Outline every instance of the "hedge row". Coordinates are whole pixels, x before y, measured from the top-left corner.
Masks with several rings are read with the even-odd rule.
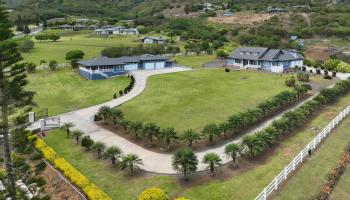
[[[35,148],[43,154],[44,158],[51,162],[58,169],[68,178],[69,178],[71,182],[80,188],[86,195],[90,200],[112,200],[111,198],[95,185],[92,183],[84,176],[70,164],[70,163],[60,156],[41,139],[36,135],[32,135],[31,137],[30,135],[30,140],[35,141]]]
[[[315,199],[320,200],[324,200],[329,198],[329,196],[333,191],[335,187],[341,176],[342,176],[350,162],[350,143],[348,143],[343,154],[336,164],[331,170],[327,177],[327,179],[321,190]]]
[[[275,121],[268,127],[263,130],[256,133],[252,135],[245,136],[242,142],[244,146],[248,149],[248,152],[251,157],[255,157],[261,154],[271,146],[277,143],[285,136],[289,134],[294,130],[299,127],[305,124],[310,120],[312,115],[319,109],[323,106],[331,103],[335,101],[342,96],[350,92],[350,79],[349,79],[338,82],[333,88],[328,88],[321,90],[319,95],[318,95],[310,101],[304,104],[298,108],[285,114],[279,119]]]

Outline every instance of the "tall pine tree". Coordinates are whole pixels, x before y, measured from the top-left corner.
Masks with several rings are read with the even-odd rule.
[[[26,71],[24,63],[17,63],[22,60],[22,58],[18,50],[16,43],[10,40],[13,35],[10,29],[11,25],[8,19],[7,13],[2,3],[0,5],[0,109],[1,119],[0,123],[1,133],[3,136],[3,140],[5,159],[8,181],[7,183],[9,192],[12,199],[16,200],[16,195],[14,173],[11,157],[11,150],[9,142],[9,115],[20,110],[30,107],[34,104],[32,100],[35,93],[25,90],[25,87],[28,83],[26,79]]]

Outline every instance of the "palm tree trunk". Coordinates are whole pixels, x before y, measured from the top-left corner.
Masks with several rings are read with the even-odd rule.
[[[14,173],[13,166],[11,158],[11,151],[9,143],[8,126],[8,109],[6,104],[4,104],[1,106],[2,122],[2,132],[3,138],[4,154],[6,166],[8,182],[8,188],[10,196],[13,200],[16,200],[16,191],[15,186]]]
[[[193,141],[191,139],[189,142],[189,147],[193,147],[192,146]]]

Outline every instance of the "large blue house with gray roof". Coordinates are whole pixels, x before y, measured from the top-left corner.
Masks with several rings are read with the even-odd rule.
[[[156,56],[148,54],[145,54],[140,56],[128,56],[116,58],[112,58],[104,57],[94,58],[90,60],[80,61],[79,64],[79,71],[82,76],[90,80],[98,80],[105,79],[116,76],[125,74],[128,71],[138,70],[145,69],[159,69],[172,66],[172,63],[168,61],[168,59],[164,57]]]
[[[252,68],[279,73],[288,70],[297,66],[303,66],[303,62],[304,58],[303,56],[299,51],[293,50],[274,49],[259,47],[244,47],[238,48],[228,57],[228,65],[238,67],[242,69]]]

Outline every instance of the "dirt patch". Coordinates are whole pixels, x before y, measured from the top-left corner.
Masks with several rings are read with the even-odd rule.
[[[274,14],[254,13],[241,12],[237,12],[232,15],[234,16],[226,16],[228,17],[222,16],[222,13],[218,13],[217,16],[218,17],[210,17],[209,16],[208,21],[216,23],[227,24],[247,25],[252,25],[255,23],[260,23],[269,19],[274,16]]]
[[[307,46],[306,50],[305,51],[305,55],[309,58],[316,60],[326,60],[330,57],[331,53],[330,49],[326,46],[319,44],[321,45],[315,45]]]

